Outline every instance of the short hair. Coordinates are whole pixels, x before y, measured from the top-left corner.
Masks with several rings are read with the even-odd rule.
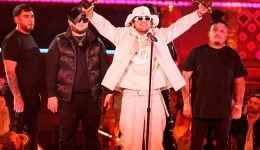
[[[21,14],[22,11],[29,12],[29,11],[33,11],[33,9],[30,5],[26,4],[20,4],[16,6],[13,11],[13,17],[18,16],[20,14]]]
[[[251,95],[251,97],[255,97],[260,98],[260,89],[258,89],[258,91],[257,89],[255,93]]]
[[[210,26],[210,27],[215,24],[220,23],[224,24],[228,29],[228,23],[224,20],[221,19],[221,20],[217,22],[217,23],[213,21]]]

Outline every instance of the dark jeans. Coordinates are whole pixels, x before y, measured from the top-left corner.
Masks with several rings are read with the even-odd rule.
[[[173,150],[177,149],[175,147],[173,136],[172,133],[174,122],[172,118],[172,114],[170,101],[169,94],[169,90],[164,90],[163,92],[162,90],[162,95],[164,99],[165,103],[166,106],[169,113],[169,114],[168,118],[166,115],[166,126],[163,134],[164,136],[163,140],[163,144],[164,150]]]
[[[190,150],[202,150],[202,145],[208,131],[209,127],[212,129],[212,132],[214,136],[214,140],[216,141],[216,149],[219,150],[228,150],[229,148],[228,140],[229,138],[229,133],[231,122],[230,120],[226,119],[210,119],[196,118],[192,118],[192,129],[191,146]]]
[[[28,150],[37,150],[37,143],[38,125],[38,121],[40,109],[40,101],[39,90],[36,88],[31,88],[25,87],[27,88],[20,89],[24,102],[24,111],[21,113],[17,113],[14,111],[14,107],[13,100],[14,98],[10,90],[11,89],[3,89],[3,94],[6,104],[7,108],[8,107],[10,123],[9,126],[9,130],[14,131],[17,133],[21,133],[25,132],[29,135],[30,139],[30,141],[28,144]]]
[[[59,104],[60,126],[60,131],[59,146],[60,150],[73,150],[75,147],[75,143],[77,130],[79,125],[80,120],[82,124],[82,128],[84,136],[84,150],[98,150],[98,129],[100,121],[101,113],[100,105],[99,102],[94,102],[92,97],[91,94],[81,94],[79,95],[74,95],[72,96],[72,100],[73,101],[69,102],[60,101]]]

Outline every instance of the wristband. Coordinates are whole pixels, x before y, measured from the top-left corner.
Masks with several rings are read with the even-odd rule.
[[[242,104],[238,105],[234,105],[234,108],[238,109],[242,109]]]

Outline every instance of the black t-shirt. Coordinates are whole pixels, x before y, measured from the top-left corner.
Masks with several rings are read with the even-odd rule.
[[[14,30],[6,36],[2,43],[1,47],[3,52],[2,54],[3,60],[10,60],[15,61],[17,62],[16,71],[17,78],[19,86],[22,87],[34,87],[39,88],[40,86],[40,51],[38,46],[33,38],[30,34],[24,34],[16,30]]]
[[[91,93],[89,78],[88,74],[89,75],[87,67],[87,63],[86,48],[86,38],[84,37],[75,37],[79,39],[85,38],[82,40],[83,46],[77,46],[78,43],[79,42],[74,39],[76,38],[73,38],[73,41],[75,45],[76,49],[77,60],[77,64],[75,78],[73,86],[73,94],[80,94],[87,93]]]
[[[247,76],[247,72],[241,59],[238,53],[230,47],[226,46],[220,49],[216,49],[212,48],[207,44],[198,47],[193,49],[186,59],[182,67],[183,70],[188,71],[193,71],[192,80],[192,84],[191,101],[193,113],[193,117],[208,118],[230,119],[231,111],[232,96],[234,87],[234,79],[243,76]]]

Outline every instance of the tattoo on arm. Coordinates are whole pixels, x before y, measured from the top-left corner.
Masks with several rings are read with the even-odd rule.
[[[243,103],[243,100],[245,92],[245,79],[244,77],[240,77],[240,78],[235,79],[235,88],[236,98],[235,100],[237,105],[239,105]]]
[[[190,103],[190,83],[189,85],[190,79],[191,77],[193,72],[189,71],[190,72],[183,71],[183,76],[186,82],[186,85],[181,89],[184,102],[185,103]]]
[[[6,71],[7,80],[10,88],[15,98],[22,98],[18,85],[17,77],[15,71],[8,71],[7,73]]]

